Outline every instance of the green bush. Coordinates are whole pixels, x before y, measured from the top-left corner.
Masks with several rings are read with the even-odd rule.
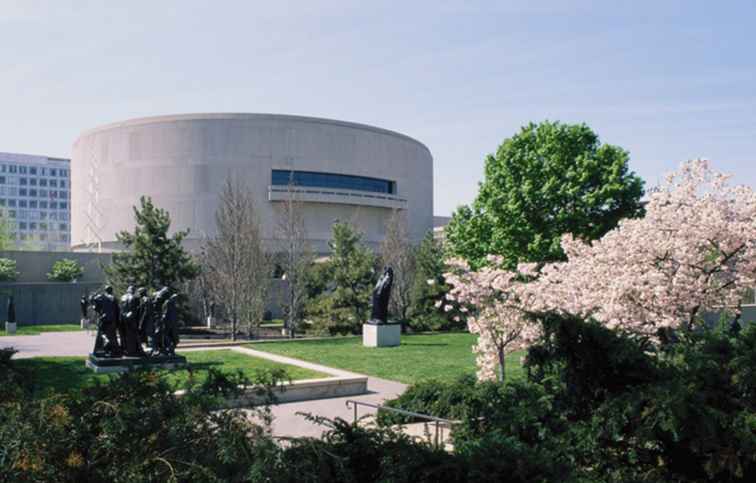
[[[15,281],[19,274],[19,273],[16,269],[17,265],[15,260],[4,258],[0,258],[0,282]]]
[[[47,274],[48,279],[52,281],[69,282],[76,280],[81,277],[83,273],[83,269],[76,260],[69,259],[62,259],[54,262],[50,273]]]
[[[453,382],[449,383],[433,380],[424,381],[411,386],[400,396],[385,403],[386,406],[405,410],[446,419],[460,419],[463,415],[465,404],[475,394],[477,387],[475,376],[471,375],[463,375]],[[411,417],[388,411],[380,411],[377,420],[380,425],[386,425],[403,424],[422,421]]]

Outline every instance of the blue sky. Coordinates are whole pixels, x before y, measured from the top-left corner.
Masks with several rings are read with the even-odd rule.
[[[482,175],[483,157],[526,123],[545,119],[587,123],[608,143],[620,145],[631,152],[631,168],[653,185],[685,159],[708,156],[719,170],[733,174],[736,181],[756,186],[756,1],[631,1],[478,2],[206,1],[141,1],[115,2],[0,0],[0,151],[69,156],[72,143],[81,131],[101,124],[139,116],[195,112],[272,112],[335,118],[371,124],[402,132],[425,142],[435,157],[435,214],[445,215],[474,198]]]

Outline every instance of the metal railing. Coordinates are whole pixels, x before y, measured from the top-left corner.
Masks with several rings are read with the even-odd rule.
[[[364,406],[376,409],[378,411],[383,410],[417,418],[432,422],[435,426],[434,445],[438,448],[444,440],[443,431],[445,427],[451,430],[452,425],[460,423],[460,421],[445,419],[405,410],[396,408],[363,402],[349,399],[345,403],[347,408],[353,408],[354,412],[353,421],[356,423],[358,419],[358,406]]]

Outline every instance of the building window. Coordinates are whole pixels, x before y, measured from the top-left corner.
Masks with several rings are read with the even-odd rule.
[[[67,203],[68,202],[60,202],[59,205],[60,209],[66,210],[67,208],[68,210]]]
[[[60,223],[59,226],[59,230],[62,231],[66,231],[67,229],[67,224],[65,223]]]
[[[39,179],[39,186],[43,186],[46,187],[47,185],[47,179],[43,178]]]
[[[26,186],[27,184],[27,178],[23,177],[19,178],[19,184],[22,186]]]
[[[47,198],[48,194],[48,191],[45,189],[40,189],[38,192],[39,197],[46,198]]]
[[[35,178],[29,178],[29,185],[32,186],[37,186],[37,179]]]
[[[27,167],[25,166],[19,166],[19,173],[22,174],[26,174],[27,172]]]
[[[39,204],[40,209],[47,209],[48,207],[48,203],[45,199],[45,201],[40,201]]]
[[[38,201],[36,200],[30,200],[29,203],[29,208],[38,208]]]
[[[57,187],[57,180],[53,179],[50,179],[49,182],[49,186],[52,187]]]
[[[17,173],[17,166],[15,165],[10,165],[9,168],[9,173]]]
[[[37,173],[37,168],[35,167],[30,167],[29,170],[29,174],[34,175],[38,174]]]
[[[21,208],[27,208],[27,201],[23,199],[18,201],[18,206]]]
[[[19,191],[19,196],[27,196],[28,194],[27,189],[25,188],[20,188]]]
[[[8,206],[11,207],[16,207],[16,205],[17,201],[14,199],[9,199],[8,202]]]
[[[35,189],[29,189],[29,196],[32,197],[36,197],[37,195],[37,190]]]
[[[58,207],[58,203],[55,201],[51,201],[50,204],[50,209],[57,209]]]
[[[395,193],[395,182],[382,179],[340,174],[312,172],[304,171],[272,170],[272,185],[277,186],[288,186],[290,183],[296,186],[326,188],[354,190],[393,194]]]
[[[37,228],[37,223],[35,222],[30,222],[29,225],[29,229],[32,230],[36,230]]]

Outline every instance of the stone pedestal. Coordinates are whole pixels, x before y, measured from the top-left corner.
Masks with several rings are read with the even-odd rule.
[[[86,366],[91,369],[96,373],[117,373],[124,372],[135,369],[171,369],[184,366],[187,364],[185,356],[175,355],[171,356],[167,355],[148,357],[103,357],[90,354],[86,361]]]
[[[13,322],[7,322],[6,321],[5,326],[6,335],[13,335],[16,333],[17,327],[17,323]]]
[[[392,347],[400,345],[401,328],[401,324],[382,324],[378,325],[374,324],[363,324],[363,346],[368,347]]]

